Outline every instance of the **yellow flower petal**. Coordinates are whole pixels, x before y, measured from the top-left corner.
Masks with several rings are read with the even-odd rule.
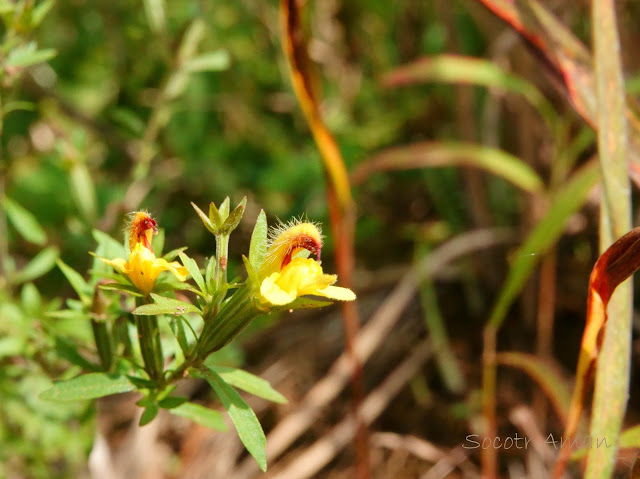
[[[273,305],[280,306],[288,304],[292,302],[296,299],[296,294],[293,292],[287,292],[275,283],[280,276],[280,273],[274,273],[264,280],[263,281],[260,288],[260,293],[263,299],[267,302]]]
[[[350,301],[355,299],[355,295],[350,289],[331,286],[337,279],[336,275],[324,274],[320,264],[311,258],[293,258],[289,264],[284,267],[280,273],[273,273],[263,280],[260,288],[261,302],[279,306],[291,303],[298,297],[308,295],[321,296],[337,300]]]
[[[99,257],[100,260],[106,264],[111,266],[117,269],[121,272],[126,274],[128,270],[128,264],[125,260],[121,258],[117,258],[112,260],[104,259],[106,258]]]
[[[340,287],[334,286],[329,286],[321,290],[317,290],[316,293],[317,294],[331,299],[343,301],[353,301],[357,298],[354,292],[347,288]]]
[[[186,268],[175,261],[170,263],[162,258],[158,258],[155,263],[155,266],[161,271],[169,271],[180,281],[184,281],[188,278],[189,274]]]
[[[141,242],[134,244],[134,248],[130,253],[128,263],[123,259],[118,258],[113,260],[100,259],[104,262],[114,267],[124,274],[129,277],[130,281],[145,295],[151,292],[159,275],[163,271],[169,271],[175,275],[178,280],[185,281],[188,276],[188,270],[177,262],[168,262],[162,258],[158,259],[153,252]]]

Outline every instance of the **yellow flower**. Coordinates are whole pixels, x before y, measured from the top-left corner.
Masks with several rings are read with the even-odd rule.
[[[317,226],[311,223],[303,222],[297,222],[277,229],[272,235],[272,240],[265,256],[265,260],[257,276],[261,279],[260,290],[260,303],[281,306],[291,303],[300,296],[309,295],[321,296],[336,300],[351,301],[356,298],[355,294],[347,288],[332,286],[337,280],[337,275],[324,274],[320,262],[313,259],[296,256],[301,250],[306,250],[320,258],[322,243],[322,236]]]
[[[337,279],[336,275],[324,274],[322,268],[318,262],[310,258],[299,258],[294,259],[279,272],[274,272],[262,281],[260,288],[261,302],[279,306],[285,305],[290,303],[300,296],[309,295],[321,296],[336,300],[347,301],[355,300],[356,296],[350,289],[333,286]]]
[[[129,241],[130,253],[128,262],[121,258],[110,260],[99,258],[105,263],[112,266],[127,276],[134,285],[145,295],[149,294],[153,289],[156,280],[162,271],[171,271],[179,281],[185,281],[188,276],[187,270],[177,262],[168,262],[164,259],[156,257],[150,246],[151,239],[156,230],[156,222],[146,212],[137,212],[134,216],[130,228]]]

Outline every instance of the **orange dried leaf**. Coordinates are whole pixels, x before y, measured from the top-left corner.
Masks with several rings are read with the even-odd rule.
[[[576,433],[584,406],[584,402],[587,390],[592,381],[607,322],[607,306],[613,293],[618,286],[640,268],[640,227],[632,230],[614,243],[601,255],[595,264],[590,277],[587,304],[587,315],[585,329],[583,334],[576,375],[576,381],[570,405],[568,418],[563,436],[567,440],[565,444],[569,444]],[[570,451],[569,447],[563,447],[557,462],[554,477],[559,478],[564,470]]]

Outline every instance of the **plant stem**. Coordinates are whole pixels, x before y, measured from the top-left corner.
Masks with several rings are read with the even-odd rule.
[[[215,277],[216,291],[218,291],[226,284],[227,280],[228,252],[229,234],[216,234],[216,258],[217,264]],[[223,297],[219,300],[222,301]]]
[[[99,321],[92,318],[91,322],[96,346],[104,371],[110,371],[113,363],[113,353],[111,336],[105,321]]]
[[[158,318],[154,316],[140,315],[135,315],[138,337],[145,368],[151,379],[158,381],[162,380],[164,365],[164,358],[162,349],[160,332],[158,324]]]

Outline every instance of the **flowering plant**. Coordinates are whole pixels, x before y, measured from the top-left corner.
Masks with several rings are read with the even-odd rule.
[[[80,297],[80,301],[68,300],[69,309],[57,312],[57,316],[77,316],[91,322],[99,365],[75,351],[69,358],[88,373],[57,382],[40,396],[53,400],[91,399],[116,393],[136,390],[143,395],[138,405],[144,408],[140,425],[150,423],[161,408],[214,428],[224,428],[220,413],[191,402],[188,398],[173,395],[176,381],[189,376],[205,379],[220,399],[247,450],[252,454],[262,469],[266,470],[265,437],[257,418],[234,388],[238,388],[275,402],[286,402],[285,398],[263,380],[244,371],[217,365],[211,355],[229,343],[257,317],[278,311],[320,307],[329,304],[328,300],[350,301],[356,298],[351,290],[333,285],[338,277],[324,273],[320,262],[322,236],[318,225],[298,220],[272,229],[269,236],[265,212],[260,212],[253,231],[248,256],[242,256],[247,275],[244,281],[227,281],[228,249],[230,235],[242,219],[246,202],[245,198],[231,211],[228,197],[218,208],[211,202],[208,216],[193,204],[204,225],[215,236],[216,250],[202,268],[180,248],[158,258],[164,237],[159,231],[156,222],[147,212],[139,211],[131,216],[126,247],[99,231],[93,233],[98,242],[90,281],[86,282],[80,274],[61,262],[59,266]],[[194,284],[187,282],[190,276]]]

